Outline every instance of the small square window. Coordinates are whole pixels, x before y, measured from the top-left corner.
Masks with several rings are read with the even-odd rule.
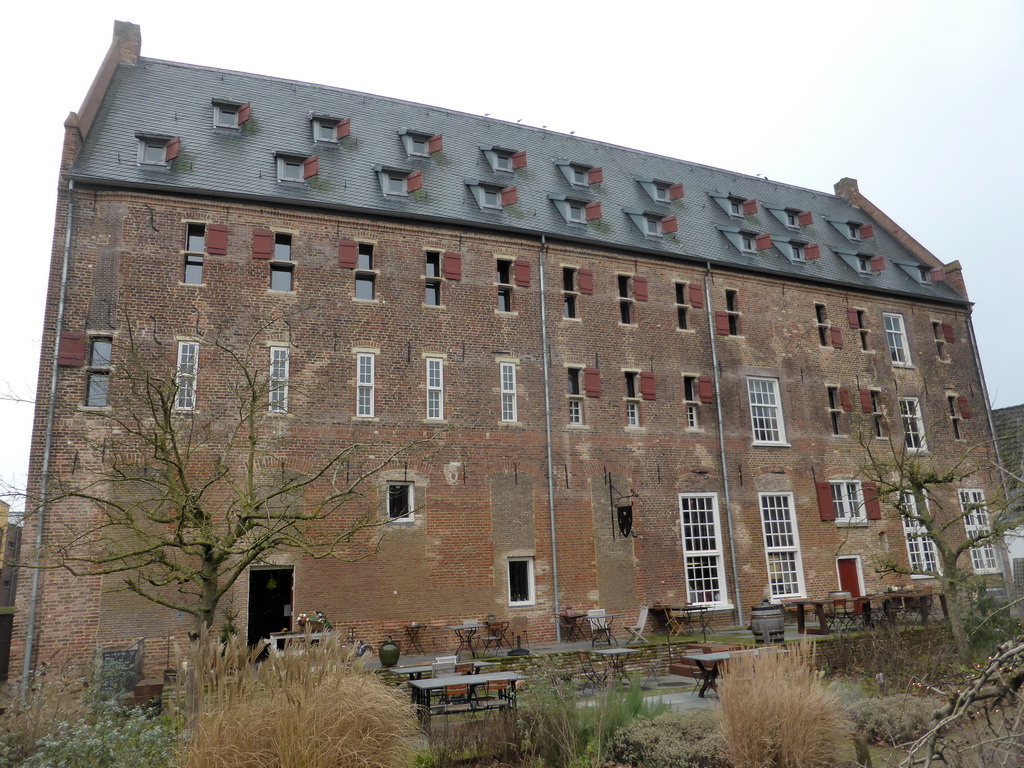
[[[387,483],[387,508],[389,520],[397,520],[412,521],[414,508],[413,501],[414,486],[410,483]]]
[[[232,128],[239,128],[239,109],[238,105],[219,103],[214,104],[215,122],[215,127]]]
[[[285,233],[275,233],[274,254],[274,260],[283,261],[291,261],[292,235]]]
[[[139,160],[140,164],[165,166],[167,164],[166,160],[167,150],[167,141],[163,139],[151,138],[141,138],[139,145]]]
[[[740,238],[741,242],[741,251],[746,252],[756,252],[755,239],[751,236],[741,234]]]
[[[405,173],[389,172],[384,172],[384,184],[385,194],[390,195],[407,195],[407,177]]]
[[[480,187],[480,207],[501,209],[501,195],[499,189],[491,187]]]
[[[860,225],[853,223],[847,223],[847,233],[850,240],[858,241],[861,240],[860,231]]]
[[[337,143],[337,121],[319,118],[312,121],[314,142]]]
[[[790,243],[790,245],[792,260],[801,262],[805,261],[805,248],[803,244],[799,243]]]
[[[799,226],[799,211],[787,210],[784,212],[785,218],[785,222],[787,227],[795,228]]]
[[[570,166],[570,173],[571,183],[580,186],[588,186],[588,172],[586,168],[579,166]]]
[[[871,274],[872,272],[871,263],[868,257],[857,255],[857,271],[862,274]]]
[[[499,171],[513,171],[513,164],[512,153],[499,151],[494,152],[494,170]]]
[[[659,202],[670,202],[670,196],[669,185],[663,183],[655,182],[653,186],[654,190],[654,199]]]
[[[278,181],[304,181],[304,158],[289,156],[278,156]]]
[[[568,218],[570,222],[585,223],[585,206],[581,203],[570,201],[567,204]]]
[[[644,231],[645,235],[658,236],[662,235],[662,223],[660,219],[656,217],[648,216],[644,218]]]
[[[730,198],[728,202],[729,214],[735,216],[742,216],[742,200],[737,198]]]
[[[293,290],[293,267],[291,263],[285,264],[272,263],[270,269],[270,289],[274,291],[288,292]]]
[[[429,138],[425,136],[415,135],[407,135],[407,153],[414,156],[429,157]]]

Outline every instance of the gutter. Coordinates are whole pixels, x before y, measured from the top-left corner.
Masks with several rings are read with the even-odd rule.
[[[706,271],[704,277],[704,285],[705,303],[712,360],[720,455],[725,513],[729,540],[729,552],[735,595],[735,606],[738,624],[742,624],[743,614],[739,575],[734,542],[734,531],[726,455],[723,414],[719,370],[711,300],[709,279],[711,278],[712,267],[710,262],[706,262]]]
[[[538,256],[539,262],[539,283],[544,396],[545,431],[547,483],[550,529],[556,642],[561,642],[561,623],[557,617],[560,612],[560,600],[556,530],[553,470],[553,451],[552,438],[549,357],[545,292],[545,268],[546,236],[542,234]]]
[[[37,511],[37,520],[31,592],[21,682],[21,696],[27,697],[30,687],[30,676],[33,668],[32,661],[36,637],[36,628],[41,585],[42,563],[42,549],[55,415],[59,351],[64,319],[74,211],[74,180],[68,180],[68,207],[61,273],[61,284],[53,345],[49,394],[42,463],[39,505]]]

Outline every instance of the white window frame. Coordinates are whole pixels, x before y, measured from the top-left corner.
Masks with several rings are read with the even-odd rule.
[[[756,242],[754,236],[741,233],[739,236],[741,252],[748,253],[752,253],[756,252]]]
[[[921,410],[920,398],[912,397],[899,398],[900,415],[904,436],[904,448],[909,453],[926,453],[928,449],[924,423]]]
[[[426,419],[440,421],[444,419],[444,359],[440,357],[426,357]]]
[[[662,222],[660,218],[652,216],[644,216],[644,232],[645,236],[659,237],[663,235]]]
[[[338,144],[337,133],[338,121],[324,118],[314,118],[312,121],[314,142]],[[326,132],[326,137],[322,134]]]
[[[695,376],[684,375],[684,401],[686,424],[687,430],[696,430],[700,428],[699,413],[700,400],[699,399],[699,378]]]
[[[381,171],[381,176],[382,188],[386,196],[408,196],[408,174],[404,172],[394,171]]]
[[[507,423],[518,423],[517,400],[517,364],[512,362],[500,362],[499,366],[500,380],[500,393],[501,421]]]
[[[196,407],[197,379],[198,370],[199,342],[179,341],[178,346],[176,373],[176,393],[174,409],[180,411],[193,411]]]
[[[799,228],[799,212],[788,209],[784,211],[785,220],[785,226],[792,228]]]
[[[927,530],[918,518],[919,514],[916,498],[912,492],[903,491],[901,495],[901,516],[908,556],[908,563],[912,571],[911,578],[928,578],[941,573],[941,569],[934,540],[929,536]],[[929,503],[925,496],[925,506],[927,511]]]
[[[855,223],[847,223],[847,237],[852,241],[861,241],[860,230],[860,225]]]
[[[585,204],[575,201],[566,201],[567,220],[571,223],[586,223],[586,217]]]
[[[679,493],[679,502],[681,547],[683,552],[683,570],[688,602],[717,607],[728,607],[729,603],[717,494]],[[687,513],[706,513],[702,519],[692,519],[688,525],[686,518]],[[708,571],[712,571],[710,587],[700,583],[706,579]],[[701,599],[716,591],[718,595],[717,599],[711,600]],[[700,545],[693,547],[687,547],[687,541]],[[698,499],[703,503],[699,506],[695,504]],[[713,527],[713,531],[706,530],[709,525]],[[706,516],[710,512],[710,521]]]
[[[589,186],[589,169],[581,166],[573,165],[569,165],[569,171],[570,183],[576,186]]]
[[[769,584],[772,600],[790,597],[800,597],[805,595],[805,588],[798,529],[792,493],[759,493],[759,516],[761,520]],[[773,556],[779,556],[780,562],[783,556],[792,563],[793,574],[795,579],[795,589],[787,592],[776,592],[775,576],[772,564]],[[765,501],[771,498],[785,500],[785,505],[779,506],[767,507]],[[784,506],[785,516],[779,515],[773,520],[766,520],[766,512],[781,512]],[[774,527],[769,531],[770,522]]]
[[[288,347],[282,346],[270,346],[270,366],[268,384],[269,411],[273,413],[288,413],[288,396],[290,368],[290,351]]]
[[[500,150],[494,150],[493,170],[497,171],[508,172],[513,171],[513,153]]]
[[[891,362],[893,366],[902,367],[911,367],[911,359],[905,323],[903,315],[898,313],[883,313],[883,323]]]
[[[406,149],[408,155],[414,157],[430,157],[429,146],[430,138],[424,134],[415,134],[405,133],[403,137]]]
[[[864,500],[862,484],[860,480],[837,480],[829,482],[835,519],[837,525],[855,525],[867,523],[866,508]]]
[[[138,161],[140,165],[166,167],[168,164],[166,158],[168,139],[149,137],[139,137],[139,156]],[[148,153],[152,150],[157,152],[157,159],[148,159]]]
[[[568,424],[581,427],[584,423],[583,414],[584,386],[584,373],[582,368],[568,367],[567,371]],[[574,382],[576,391],[573,391]],[[575,374],[575,382],[573,377]]]
[[[787,445],[784,420],[781,402],[779,379],[764,377],[747,377],[748,402],[750,407],[753,441],[755,445]],[[768,385],[766,389],[756,389],[761,384]],[[770,402],[765,399],[770,397]]]
[[[357,374],[356,399],[356,417],[361,418],[373,418],[375,414],[375,353],[364,352],[356,354]]]
[[[279,182],[291,182],[304,183],[304,162],[306,158],[290,155],[277,155],[277,174]]]
[[[535,578],[535,568],[534,557],[509,557],[507,561],[506,570],[506,574],[508,585],[508,602],[509,606],[530,606],[535,605],[536,601]],[[512,589],[512,563],[525,563],[526,570],[528,594],[526,600],[513,600]]]
[[[653,199],[657,202],[670,202],[670,185],[659,182],[654,182],[652,186],[654,191]]]
[[[985,499],[984,491],[980,489],[958,489],[958,497],[966,535],[972,537],[991,532],[991,525]],[[990,542],[971,547],[971,560],[975,573],[981,574],[1000,573],[999,562],[994,544]]]
[[[502,209],[501,198],[501,191],[498,187],[494,187],[486,185],[478,185],[476,188],[478,202],[481,208],[492,209]]]
[[[728,201],[729,215],[734,216],[742,216],[742,200],[730,198]]]
[[[385,485],[385,497],[386,513],[388,521],[394,523],[406,523],[415,521],[415,486],[413,482],[399,481],[388,481]],[[393,516],[391,512],[391,487],[400,486],[406,488],[408,493],[408,507],[406,515]]]
[[[640,385],[640,371],[623,371],[624,375],[626,416],[626,426],[635,428],[641,426],[640,417],[640,404],[641,400]]]
[[[214,126],[220,128],[237,129],[241,126],[238,121],[238,115],[241,105],[230,104],[226,103],[214,103]]]

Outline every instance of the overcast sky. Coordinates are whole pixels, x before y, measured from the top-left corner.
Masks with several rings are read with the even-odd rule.
[[[4,191],[5,265],[0,317],[10,332],[0,362],[0,385],[30,397],[35,386],[64,118],[79,107],[110,42],[115,18],[142,25],[142,55],[344,87],[529,124],[828,192],[842,176],[858,178],[862,192],[944,262],[959,260],[963,265],[993,407],[1024,403],[1020,333],[1024,325],[1023,273],[1016,229],[1024,202],[1024,4],[1018,0],[803,2],[694,2],[602,3],[521,1],[516,3],[451,2],[319,3],[121,2],[93,0],[45,8],[27,3],[0,13],[7,33],[0,52],[6,97],[0,128],[0,151],[8,176]],[[22,484],[27,469],[32,407],[0,401],[0,480]]]

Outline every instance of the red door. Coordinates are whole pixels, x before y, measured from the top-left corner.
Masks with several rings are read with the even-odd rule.
[[[849,592],[852,598],[856,598],[862,596],[860,573],[860,564],[858,558],[839,558],[837,561],[837,567],[839,578],[840,590]],[[862,606],[859,602],[855,604],[855,612],[860,613]]]

